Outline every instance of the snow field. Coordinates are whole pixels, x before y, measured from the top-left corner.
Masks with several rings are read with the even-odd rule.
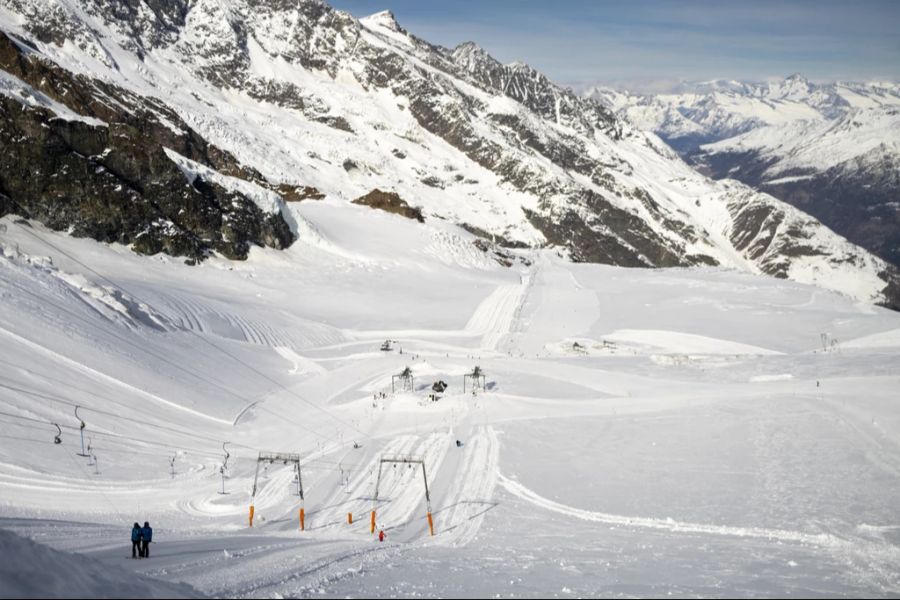
[[[192,269],[166,257],[137,257],[125,249],[72,238],[6,220],[0,270],[0,526],[110,565],[221,596],[554,595],[895,595],[899,592],[897,494],[900,490],[900,415],[896,408],[899,316],[814,287],[725,270],[629,270],[567,263],[549,253],[529,253],[533,266],[508,268],[470,260],[467,234],[329,200],[292,209],[317,231],[283,253],[256,249],[244,264],[213,259]],[[295,476],[287,464],[261,471],[254,528],[246,527],[251,486],[258,450],[301,453],[307,530],[299,532]],[[426,460],[436,536],[428,537],[421,469],[386,465],[376,511],[388,540],[380,545],[368,532],[379,459],[388,454],[413,454]],[[151,520],[157,541],[149,561],[125,561],[128,528],[133,520]],[[487,373],[487,391],[463,395],[461,378],[477,364]],[[76,404],[99,462],[97,469],[81,457]],[[390,393],[391,377],[409,365],[416,379],[414,392]],[[426,398],[436,378],[451,384],[438,403]],[[384,339],[399,339],[403,352],[378,350]],[[449,244],[439,260],[427,247],[436,240]],[[231,454],[222,495],[223,441]],[[54,422],[63,426],[62,444],[53,444]],[[378,236],[362,235],[369,222],[377,222]],[[822,332],[840,343],[822,348]],[[589,351],[573,352],[572,342],[583,341]]]

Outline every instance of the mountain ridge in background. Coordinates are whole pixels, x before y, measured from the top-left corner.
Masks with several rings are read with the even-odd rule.
[[[656,132],[691,164],[716,179],[733,178],[775,196],[815,216],[831,228],[895,265],[900,264],[900,205],[898,199],[900,164],[900,84],[885,82],[853,82],[813,83],[796,73],[783,80],[764,83],[718,81],[685,84],[675,93],[649,95],[624,92],[598,86],[585,92],[640,128]]]

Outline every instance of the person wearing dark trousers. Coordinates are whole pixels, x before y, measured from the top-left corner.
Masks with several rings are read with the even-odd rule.
[[[143,550],[141,545],[142,539],[142,530],[137,522],[135,522],[131,533],[132,547],[132,558],[135,559],[139,557],[143,557]]]
[[[149,558],[149,545],[152,541],[152,529],[150,526],[149,522],[145,522],[144,526],[141,530],[142,543],[141,554],[143,558]]]

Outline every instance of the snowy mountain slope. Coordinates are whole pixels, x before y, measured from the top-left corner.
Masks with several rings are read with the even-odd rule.
[[[748,152],[758,152],[760,160],[773,163],[762,175],[768,182],[787,172],[820,172],[867,154],[879,147],[886,154],[900,152],[900,108],[853,109],[835,121],[794,121],[774,127],[756,129],[739,136],[703,146],[703,151],[713,154]]]
[[[523,64],[502,65],[471,43],[452,50],[433,46],[405,32],[387,12],[359,21],[316,0],[276,3],[236,0],[217,2],[108,3],[103,0],[55,0],[47,10],[45,1],[7,0],[2,9],[4,27],[38,49],[15,61],[49,61],[167,107],[209,147],[239,163],[246,177],[284,197],[293,189],[350,200],[377,189],[396,192],[408,204],[422,206],[426,217],[447,219],[495,237],[508,245],[558,245],[574,260],[633,266],[721,265],[832,286],[873,301],[894,304],[893,275],[886,265],[772,198],[737,186],[716,184],[696,174],[656,140],[625,125],[598,102],[578,97]],[[40,90],[64,105],[66,98]]]
[[[731,82],[707,82],[682,93],[641,96],[599,88],[589,93],[640,128],[656,132],[695,166],[716,178],[733,178],[778,197],[809,213],[839,233],[896,265],[900,259],[900,213],[896,203],[898,186],[896,165],[900,160],[897,133],[900,122],[900,86],[889,83],[856,83],[812,84],[796,74],[783,81],[766,84]]]
[[[192,268],[165,255],[145,256],[4,217],[0,268],[0,521],[4,528],[115,570],[123,568],[218,597],[441,595],[660,595],[895,595],[900,589],[896,535],[900,420],[895,406],[898,314],[813,286],[725,269],[638,270],[570,262],[547,250],[510,250],[530,260],[507,269],[473,247],[474,237],[439,219],[413,220],[330,198],[286,207],[304,234],[287,250],[254,247],[243,263],[215,256]],[[428,536],[421,469],[386,468],[375,511],[388,540],[380,545],[368,530],[379,458],[398,453],[422,456],[427,468],[436,536]],[[306,531],[298,531],[299,497],[290,467],[277,463],[260,472],[253,529],[246,518],[259,450],[301,453]],[[134,519],[153,523],[155,540],[149,561],[127,561],[129,528]],[[477,364],[486,372],[486,391],[462,393],[462,377]],[[391,377],[408,365],[415,375],[414,392],[391,392]],[[82,457],[75,404],[96,462]],[[438,378],[451,385],[436,403],[426,397]],[[398,340],[403,352],[378,350],[385,338]]]
[[[814,122],[803,121],[758,129],[739,136],[704,146],[694,160],[713,173],[725,173],[784,199],[813,214],[853,241],[871,249],[894,264],[900,261],[900,211],[897,204],[897,196],[900,185],[897,166],[900,162],[900,108],[894,107],[855,108],[835,120]]]

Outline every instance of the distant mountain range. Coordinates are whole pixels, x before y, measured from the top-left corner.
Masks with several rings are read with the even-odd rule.
[[[693,165],[717,179],[732,178],[769,193],[817,217],[834,230],[896,265],[900,264],[900,84],[884,82],[815,84],[796,74],[778,82],[762,84],[731,81],[714,81],[685,86],[676,94],[642,95],[595,87],[587,93],[636,126],[656,133]]]
[[[141,253],[166,252],[196,261],[212,252],[243,259],[254,244],[285,248],[301,233],[288,204],[325,197],[365,202],[418,218],[449,220],[497,245],[554,247],[572,260],[635,267],[721,266],[817,284],[865,300],[900,308],[900,278],[896,269],[801,211],[737,181],[715,182],[690,167],[635,119],[642,106],[659,107],[693,134],[755,132],[761,124],[708,106],[685,118],[682,107],[600,91],[587,98],[557,85],[524,63],[501,64],[472,42],[446,49],[411,35],[387,11],[359,20],[318,0],[3,0],[0,10],[0,133],[7,153],[0,161],[0,213],[15,212],[78,235],[127,244]],[[792,99],[797,81],[787,80],[782,91],[785,101],[812,114],[819,109]],[[710,98],[743,98],[734,90],[708,93]]]

